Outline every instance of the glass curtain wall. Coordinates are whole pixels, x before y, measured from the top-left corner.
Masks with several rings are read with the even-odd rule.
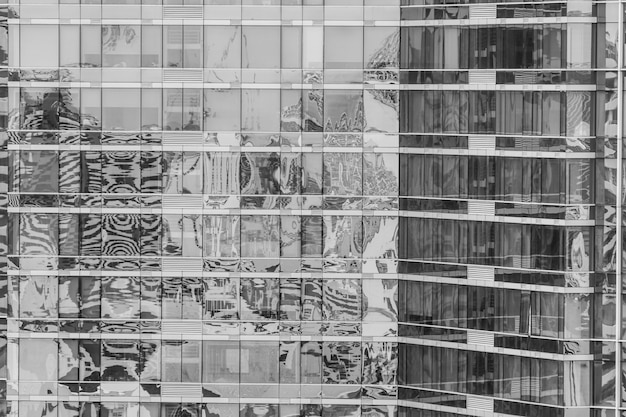
[[[401,5],[400,80],[400,169],[399,354],[400,414],[410,416],[476,415],[480,412],[522,416],[618,416],[624,390],[616,366],[621,348],[618,327],[621,298],[616,293],[621,242],[617,243],[621,194],[617,159],[621,153],[618,67],[623,43],[619,2],[456,2],[403,0]]]
[[[398,329],[399,125],[399,2],[387,0],[323,0],[87,1],[25,0],[0,7],[0,121],[2,128],[3,197],[0,201],[2,236],[0,292],[0,416],[108,417],[241,416],[397,416]]]
[[[0,6],[0,403],[0,416],[92,417],[323,416],[449,417],[482,415],[592,417],[621,415],[626,408],[621,370],[624,356],[621,289],[623,172],[622,154],[624,13],[622,1],[493,2],[396,0],[22,0]]]

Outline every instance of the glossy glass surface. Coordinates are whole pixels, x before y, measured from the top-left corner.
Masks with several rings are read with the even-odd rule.
[[[528,416],[613,416],[626,410],[617,388],[622,351],[621,272],[622,131],[621,1],[524,2],[388,0],[21,0],[0,7],[0,222],[0,416],[101,417],[451,416],[489,414]]]

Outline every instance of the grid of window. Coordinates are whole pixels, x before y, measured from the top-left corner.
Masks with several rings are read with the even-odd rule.
[[[403,415],[438,415],[442,412],[473,414],[474,410],[524,416],[570,415],[566,406],[585,406],[584,416],[599,415],[622,401],[616,398],[616,385],[622,383],[611,376],[619,347],[616,287],[620,281],[616,274],[617,201],[622,197],[617,187],[618,118],[617,76],[621,40],[618,2],[456,2],[402,1],[400,44],[400,153],[399,290],[399,402],[420,410],[400,410]]]
[[[93,3],[22,2],[10,8],[6,167],[9,200],[6,217],[8,271],[2,306],[8,334],[2,345],[8,357],[0,373],[6,380],[6,402],[1,401],[0,415],[167,417],[180,416],[397,415],[398,199],[399,186],[398,131],[399,6],[387,1],[344,1],[331,5],[308,1],[216,1]]]
[[[21,0],[0,9],[0,280],[0,416],[91,417],[285,417],[289,416],[454,417],[465,415],[603,416],[623,412],[623,346],[620,285],[622,201],[621,124],[622,1],[265,0]]]

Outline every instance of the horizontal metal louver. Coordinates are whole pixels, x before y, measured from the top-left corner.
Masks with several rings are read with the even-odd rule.
[[[496,4],[471,4],[469,10],[469,19],[495,19],[497,16],[497,8]]]
[[[468,330],[467,333],[467,344],[477,344],[489,346],[494,346],[494,335],[493,333]]]
[[[521,382],[519,378],[515,378],[510,381],[511,386],[511,398],[520,398],[521,394]]]
[[[203,19],[203,6],[163,6],[163,19]]]
[[[163,273],[170,272],[202,272],[203,266],[202,259],[191,258],[173,257],[164,257],[162,261],[162,269]]]
[[[467,279],[485,280],[492,281],[495,279],[494,274],[494,269],[491,267],[485,267],[472,265],[468,265],[467,270]]]
[[[472,396],[467,396],[467,408],[470,409],[484,410],[485,411],[493,412],[494,408],[493,399],[489,398],[476,397]]]
[[[532,150],[536,143],[536,139],[535,138],[523,137],[517,137],[514,139],[515,143],[515,149],[522,150]]]
[[[162,322],[161,329],[163,335],[202,335],[202,322],[198,321],[183,320],[169,321],[171,320],[166,320]]]
[[[511,265],[514,268],[521,268],[523,267],[521,258],[519,257],[513,257]]]
[[[536,17],[536,11],[533,9],[521,7],[515,7],[513,13],[513,18],[532,18]]]
[[[491,216],[495,215],[495,202],[491,201],[482,201],[476,200],[478,201],[468,201],[468,214],[473,215],[480,215]]]
[[[196,47],[200,48],[201,46],[202,40],[203,26],[186,26],[184,30],[184,42],[187,47]]]
[[[515,84],[537,84],[538,74],[534,72],[515,72],[514,75]]]
[[[201,385],[197,384],[168,384],[164,383],[161,387],[161,395],[164,397],[201,397],[202,393]]]
[[[496,70],[469,70],[469,84],[491,84],[496,85]]]
[[[203,71],[200,69],[163,69],[162,78],[162,82],[203,82]]]
[[[202,145],[203,139],[202,132],[163,132],[162,145]]]
[[[163,195],[162,200],[162,207],[164,211],[170,210],[172,209],[176,210],[183,209],[203,209],[203,201],[202,196],[196,195]]]
[[[476,149],[495,150],[495,144],[496,140],[494,136],[468,136],[468,149]]]

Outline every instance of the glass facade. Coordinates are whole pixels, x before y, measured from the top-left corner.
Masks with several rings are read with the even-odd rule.
[[[621,302],[623,169],[618,161],[622,156],[622,98],[623,3],[618,1],[498,2],[452,2],[403,0],[401,7],[400,53],[400,135],[399,306],[398,401],[401,416],[489,415],[605,417],[626,415],[626,391],[621,363],[624,337]]]
[[[626,415],[626,324],[622,292],[624,222],[623,99],[624,3],[617,1],[249,0],[10,0],[0,7],[0,390],[0,417],[445,417],[468,416],[613,417]]]

